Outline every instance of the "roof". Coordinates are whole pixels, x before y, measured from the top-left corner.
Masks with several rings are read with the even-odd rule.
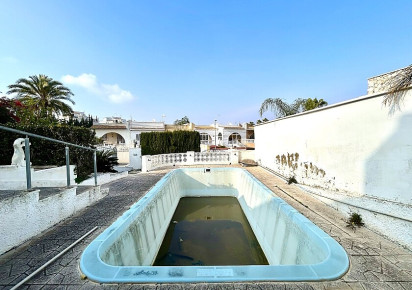
[[[242,129],[240,130],[244,129],[246,129],[240,126],[224,126],[225,129]]]
[[[215,128],[216,127],[205,125],[196,125],[195,128],[196,129],[210,130],[214,130]]]
[[[93,129],[126,129],[126,124],[96,124],[91,127]]]
[[[165,126],[163,122],[136,122],[134,121],[130,123],[130,129],[134,129],[134,130],[138,129],[143,130],[164,130],[165,128]]]

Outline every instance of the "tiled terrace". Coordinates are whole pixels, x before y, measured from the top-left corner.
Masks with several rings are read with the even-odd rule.
[[[351,264],[348,273],[336,281],[287,283],[281,282],[232,283],[218,284],[214,283],[186,284],[129,284],[109,285],[97,284],[81,277],[78,265],[81,253],[92,240],[149,190],[169,170],[159,170],[148,173],[134,174],[107,184],[101,187],[110,189],[109,194],[98,202],[52,228],[47,232],[9,252],[0,257],[0,289],[9,289],[94,227],[98,226],[97,230],[22,286],[20,289],[177,289],[404,289],[412,289],[412,252],[405,249],[372,232],[365,227],[354,230],[346,226],[345,217],[336,211],[292,185],[288,185],[283,181],[260,167],[249,167],[248,170],[279,196],[311,220],[340,243],[345,249],[349,255]]]

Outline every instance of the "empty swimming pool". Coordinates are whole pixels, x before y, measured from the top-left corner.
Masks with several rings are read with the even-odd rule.
[[[185,282],[255,281],[259,280],[286,281],[332,280],[340,277],[348,270],[349,262],[346,253],[338,243],[272,192],[248,172],[238,168],[190,168],[173,170],[163,178],[142,198],[101,234],[85,249],[80,262],[81,271],[90,279],[99,282],[134,282],[138,283]],[[227,265],[223,266],[194,264],[187,266],[153,266],[177,206],[181,197],[198,197],[221,196],[236,197],[269,264],[270,265]]]

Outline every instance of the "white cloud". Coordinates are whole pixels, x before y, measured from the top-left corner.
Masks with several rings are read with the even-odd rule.
[[[4,63],[13,64],[17,63],[20,61],[17,58],[10,56],[6,57],[4,57],[0,58],[0,61]]]
[[[76,85],[84,88],[88,91],[94,94],[102,96],[106,98],[110,101],[114,103],[122,103],[130,101],[134,99],[134,97],[130,91],[124,90],[120,88],[118,84],[107,84],[99,83],[96,76],[92,74],[88,74],[84,73],[77,77],[69,75],[62,76],[62,82],[68,85]]]

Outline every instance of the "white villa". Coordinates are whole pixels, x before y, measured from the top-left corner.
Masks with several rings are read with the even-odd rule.
[[[71,120],[69,119],[72,118],[73,120],[82,121],[80,120],[85,120],[89,117],[84,113],[86,112],[74,111],[73,111],[71,115],[72,116],[58,116],[58,118],[67,121]]]
[[[201,134],[201,144],[208,146],[216,145],[232,148],[246,148],[250,149],[254,148],[254,127],[246,123],[239,125],[221,125],[217,123],[210,125],[196,125],[192,123],[181,125],[170,125],[163,122],[147,122],[127,121],[118,117],[107,117],[100,122],[96,123],[91,127],[96,131],[96,136],[103,139],[105,145],[120,147],[127,147],[129,148],[140,147],[140,134],[144,132],[159,132],[180,130],[197,131]]]

